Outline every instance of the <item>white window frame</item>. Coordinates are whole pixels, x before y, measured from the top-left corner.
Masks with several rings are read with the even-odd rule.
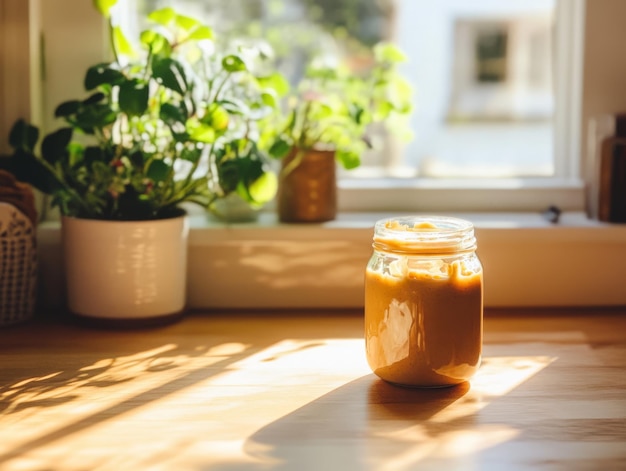
[[[555,100],[557,112],[555,118],[555,163],[556,175],[564,178],[576,180],[583,176],[583,164],[582,141],[581,137],[584,133],[584,124],[582,118],[583,77],[585,37],[585,0],[557,0],[556,19],[557,25],[555,41],[555,51],[564,51],[566,47],[572,48],[570,54],[555,54],[555,84],[559,84],[555,89]]]
[[[398,179],[386,178],[364,179],[342,179],[339,183],[339,207],[341,212],[366,211],[518,211],[522,210],[537,211],[554,204],[565,210],[584,210],[585,202],[581,152],[581,103],[585,0],[561,0],[557,2],[556,21],[555,51],[568,51],[564,53],[555,54],[555,100],[558,110],[555,120],[555,177],[536,178],[480,179]],[[31,5],[41,13],[40,18],[44,49],[44,76],[41,84],[43,107],[33,113],[34,119],[48,129],[55,125],[51,118],[55,106],[62,101],[80,95],[82,78],[88,66],[107,57],[108,44],[103,22],[88,1],[80,0],[30,0]],[[72,54],[65,43],[58,42],[68,37],[58,33],[75,27],[78,14],[81,19],[80,54]],[[60,87],[58,77],[66,77]]]
[[[557,26],[554,41],[554,71],[556,114],[554,124],[554,154],[555,176],[542,178],[446,179],[345,179],[340,181],[339,196],[341,210],[349,211],[540,211],[554,204],[563,210],[582,211],[585,207],[585,187],[583,169],[582,136],[585,132],[582,120],[582,94],[585,0],[558,0],[554,18]]]

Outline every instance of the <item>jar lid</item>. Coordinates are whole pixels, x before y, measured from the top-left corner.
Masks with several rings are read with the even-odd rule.
[[[373,246],[376,250],[395,253],[434,254],[448,254],[474,251],[476,247],[476,241],[473,224],[466,220],[444,216],[425,216],[394,217],[377,221],[374,229]]]

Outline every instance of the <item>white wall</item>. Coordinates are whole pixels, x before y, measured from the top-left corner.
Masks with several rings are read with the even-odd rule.
[[[42,90],[42,126],[50,131],[59,125],[54,118],[54,110],[61,102],[72,99],[81,99],[87,96],[83,86],[83,80],[88,67],[104,60],[108,55],[108,44],[104,22],[90,0],[40,0],[41,30],[43,37],[44,50]]]

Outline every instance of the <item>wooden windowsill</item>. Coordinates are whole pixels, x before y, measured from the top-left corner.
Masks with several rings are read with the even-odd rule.
[[[230,224],[211,222],[205,213],[190,216],[188,279],[188,306],[193,309],[309,308],[324,309],[362,308],[364,269],[372,251],[371,244],[374,221],[397,213],[341,213],[336,221],[319,224],[282,224],[277,222],[275,214],[267,212],[256,223]],[[626,294],[622,280],[626,279],[626,224],[608,224],[589,219],[581,212],[564,212],[558,225],[550,223],[540,213],[456,213],[451,215],[467,218],[475,224],[478,243],[478,254],[485,269],[485,305],[489,307],[584,306],[626,306]],[[58,223],[44,223],[39,229],[42,288],[40,292],[43,306],[62,306],[64,287],[61,268],[60,231]]]
[[[624,424],[626,420],[626,310],[574,310],[546,311],[537,316],[532,311],[486,312],[483,365],[471,383],[450,389],[410,390],[387,385],[371,373],[364,359],[362,312],[356,311],[327,312],[323,311],[269,312],[214,311],[193,313],[171,326],[137,331],[98,330],[46,319],[0,330],[0,406],[0,468],[4,470],[62,469],[66,471],[90,469],[115,470],[280,469],[285,470],[410,469],[500,470],[511,469],[619,469],[626,459]]]

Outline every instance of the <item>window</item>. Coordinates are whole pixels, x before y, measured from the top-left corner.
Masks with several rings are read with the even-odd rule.
[[[226,3],[216,0],[120,0],[119,18],[124,28],[138,28],[143,12],[171,4],[179,10],[202,16],[224,34],[237,30],[256,37],[268,34],[275,45],[295,44],[296,56],[279,47],[285,72],[295,79],[307,56],[322,48],[356,60],[367,47],[382,38],[396,41],[410,57],[403,72],[414,83],[416,101],[411,126],[415,137],[407,144],[380,134],[383,151],[368,154],[361,168],[341,174],[339,202],[342,210],[541,210],[553,203],[565,209],[582,209],[584,201],[579,152],[583,1],[523,0],[504,2],[497,0],[464,1],[386,0],[333,1],[327,0],[233,0]],[[101,21],[89,2],[77,0],[54,0],[40,3],[45,55],[42,119],[47,128],[55,125],[49,119],[56,103],[80,94],[82,77],[87,66],[103,58],[107,47]],[[71,40],[80,35],[81,41]]]
[[[545,0],[501,2],[492,0],[467,2],[456,0],[439,1],[363,0],[357,2],[345,0],[286,0],[221,2],[217,1],[199,2],[192,0],[128,0],[119,15],[128,19],[127,26],[138,27],[133,15],[143,18],[148,11],[168,5],[204,18],[224,34],[240,34],[265,39],[275,47],[281,68],[291,79],[296,80],[306,60],[316,53],[337,55],[357,67],[367,60],[367,48],[379,40],[394,40],[410,57],[403,71],[416,88],[415,110],[411,125],[415,137],[407,144],[382,142],[383,151],[366,156],[363,167],[358,171],[345,173],[345,177],[363,175],[409,177],[485,177],[554,176],[553,127],[554,108],[552,70],[552,42],[556,0]]]
[[[553,11],[551,70],[532,66],[525,77],[527,90],[535,92],[535,108],[526,111],[528,117],[549,110],[541,86],[551,76],[552,92],[553,177],[420,177],[384,175],[351,175],[340,182],[340,204],[343,211],[393,212],[406,211],[539,211],[554,203],[565,209],[583,209],[580,149],[584,149],[584,124],[591,116],[623,110],[626,106],[623,90],[626,60],[621,52],[626,2],[607,1],[555,0]],[[257,261],[269,260],[269,267],[279,267],[283,272],[249,277],[247,306],[276,307],[276,302],[325,307],[345,307],[362,299],[362,287],[358,281],[363,259],[370,251],[371,234],[369,225],[376,214],[344,214],[337,225],[287,228],[262,221],[263,229],[246,227],[236,228],[196,227],[191,238],[190,301],[191,307],[228,306],[228,302],[241,298],[241,269],[257,275]],[[471,215],[482,226],[481,250],[491,271],[489,305],[512,305],[623,304],[620,287],[623,253],[624,227],[590,223],[581,215],[568,215],[557,229],[533,215],[521,215],[505,220],[499,214]],[[88,66],[106,57],[108,48],[103,23],[90,2],[83,0],[47,0],[27,3],[38,7],[17,21],[24,28],[30,14],[31,39],[41,32],[43,40],[30,43],[34,50],[42,43],[44,60],[22,54],[6,55],[6,47],[21,47],[17,42],[0,42],[0,76],[15,78],[13,71],[30,62],[32,74],[41,65],[41,77],[36,72],[32,94],[42,93],[39,101],[31,104],[36,119],[50,130],[57,124],[50,120],[56,104],[82,94],[82,78]],[[516,39],[526,34],[533,57],[547,51],[542,44],[547,40],[541,29],[526,28],[525,18],[517,22],[496,14],[478,20],[461,14],[447,36],[451,42],[467,36],[475,38],[464,45],[480,70],[468,78],[495,90],[511,75],[502,65],[515,48]],[[52,224],[42,227],[42,265],[45,271],[44,296],[53,306],[62,303],[58,226]],[[24,0],[0,0],[0,35],[8,33],[5,5],[22,5]],[[597,265],[598,276],[591,282],[584,272],[571,267],[580,262]],[[7,86],[5,80],[0,102],[7,103],[6,97],[28,99],[28,94]],[[417,87],[417,109],[432,90],[426,83]],[[292,255],[304,247],[313,266],[300,265],[301,259]],[[395,5],[415,7],[416,3],[441,4],[424,0],[395,0]],[[213,1],[235,11],[244,0]],[[0,112],[6,124],[12,122],[17,116],[5,106]],[[332,249],[336,258],[314,257],[320,247]],[[469,114],[481,111],[462,102],[455,109]],[[537,270],[537,266],[560,267],[557,278],[552,270]],[[519,145],[509,144],[503,152],[528,144],[526,139]],[[338,271],[332,261],[339,259],[345,268]],[[415,18],[416,29],[429,21]],[[193,219],[200,225],[207,220],[203,215]],[[493,0],[495,7],[514,3]],[[209,0],[194,0],[193,5],[209,4]],[[336,283],[338,273],[349,287]],[[475,4],[479,2],[458,0],[457,4]],[[448,59],[453,65],[460,57],[452,55]],[[582,68],[582,51],[586,51],[584,72]],[[222,274],[217,278],[211,275],[216,268]],[[211,279],[212,291],[207,289],[206,279]],[[272,0],[263,0],[262,5],[268,8]],[[525,270],[510,271],[512,265]],[[443,111],[450,113],[449,101]]]

